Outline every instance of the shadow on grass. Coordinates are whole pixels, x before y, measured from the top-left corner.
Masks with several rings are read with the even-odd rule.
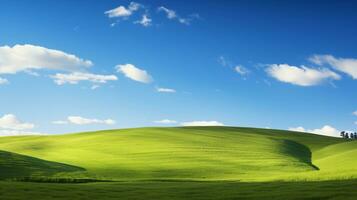
[[[57,173],[68,172],[72,172],[85,171],[85,169],[81,167],[55,162],[40,159],[33,157],[5,151],[0,150],[0,180],[9,179],[9,178],[14,179],[18,178],[19,179],[26,177],[32,177],[51,176]]]
[[[283,142],[290,148],[283,149],[284,152],[289,155],[308,165],[314,169],[315,170],[320,170],[317,166],[312,163],[312,153],[310,149],[306,146],[300,143],[290,140],[283,140]]]

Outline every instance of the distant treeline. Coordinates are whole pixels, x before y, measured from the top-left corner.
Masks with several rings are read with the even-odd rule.
[[[357,132],[349,132],[351,133],[344,131],[343,130],[340,134],[341,137],[344,138],[353,139],[357,139]]]

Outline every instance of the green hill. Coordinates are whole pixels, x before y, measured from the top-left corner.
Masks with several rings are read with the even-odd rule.
[[[148,180],[237,180],[246,182],[257,181],[284,180],[333,180],[357,177],[356,166],[357,160],[354,156],[357,152],[357,143],[349,140],[295,132],[277,130],[227,127],[182,127],[178,128],[145,128],[114,130],[62,135],[0,137],[0,169],[3,173],[0,178],[27,177],[82,178],[119,181]],[[13,166],[19,174],[9,170],[9,165]]]

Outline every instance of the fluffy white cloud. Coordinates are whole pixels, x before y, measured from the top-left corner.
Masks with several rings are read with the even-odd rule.
[[[19,130],[33,129],[34,128],[34,124],[30,123],[20,122],[22,121],[18,120],[16,116],[12,114],[4,114],[0,119],[0,128],[2,129]]]
[[[9,82],[7,79],[3,78],[0,77],[0,85],[8,84]]]
[[[61,85],[68,83],[71,84],[76,84],[81,81],[87,81],[95,83],[105,83],[108,81],[113,81],[117,80],[117,77],[114,75],[103,75],[87,73],[77,72],[72,72],[74,73],[66,74],[58,73],[54,75],[50,76],[54,81],[56,84]]]
[[[8,46],[0,46],[0,74],[14,74],[20,72],[42,69],[62,70],[69,71],[78,71],[89,67],[93,65],[92,61],[82,59],[74,55],[63,52],[58,50],[50,49],[43,47],[26,44],[24,45],[16,45],[12,47]]]
[[[106,11],[105,10],[105,14],[110,18],[119,17],[128,17],[134,13],[136,11],[143,5],[140,4],[135,2],[131,2],[127,8],[124,6],[119,6],[113,9]]]
[[[294,131],[301,132],[305,132],[317,134],[322,135],[335,137],[339,137],[340,135],[340,131],[333,127],[329,125],[326,125],[321,128],[315,129],[305,129],[305,128],[300,126],[295,128],[289,128],[289,130]]]
[[[147,27],[151,25],[152,21],[152,19],[151,19],[146,15],[144,14],[142,17],[142,19],[134,22],[136,24],[140,24],[145,27]]]
[[[249,72],[246,68],[240,65],[236,65],[238,66],[235,66],[234,70],[239,74],[243,76],[244,75],[248,74]]]
[[[118,65],[115,67],[117,71],[118,72],[122,73],[127,77],[133,80],[144,83],[148,83],[152,82],[152,77],[144,70],[138,68],[132,64],[124,64],[122,65]]]
[[[180,124],[183,126],[224,126],[224,124],[220,122],[216,121],[193,121],[189,122],[184,122]]]
[[[339,80],[340,76],[334,72],[331,71],[327,69],[315,69],[302,66],[301,67],[291,66],[287,64],[271,64],[266,70],[267,73],[274,78],[282,82],[284,82],[301,86],[310,86],[317,85],[321,83],[326,80],[332,79],[335,80]]]
[[[168,93],[176,93],[176,90],[175,89],[167,88],[157,88],[157,92]]]
[[[343,72],[349,75],[354,79],[357,79],[357,59],[349,58],[335,58],[334,56],[330,55],[313,55],[309,60],[314,63],[318,65],[328,64],[329,65],[335,69],[339,71]]]
[[[164,119],[162,120],[154,121],[154,123],[163,124],[175,124],[178,122],[174,120]]]
[[[158,9],[159,12],[163,12],[165,13],[167,18],[171,20],[177,20],[178,22],[182,24],[189,25],[192,20],[200,18],[198,14],[192,14],[185,18],[180,17],[175,11],[167,8],[163,6],[158,7]]]
[[[116,123],[113,119],[103,119],[105,120],[95,119],[86,118],[79,116],[69,116],[68,115],[67,120],[64,120],[54,121],[51,123],[60,125],[67,124],[71,123],[69,124],[81,125],[98,124],[112,125]]]

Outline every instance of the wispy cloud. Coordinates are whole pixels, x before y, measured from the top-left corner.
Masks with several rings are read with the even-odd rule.
[[[130,16],[142,6],[141,4],[135,2],[131,2],[127,7],[121,5],[115,8],[104,12],[109,18],[125,18]]]
[[[357,110],[352,113],[352,114],[356,116],[357,116]]]
[[[152,25],[153,21],[151,17],[149,17],[150,15],[150,6],[146,6],[142,4],[134,2],[132,2],[127,6],[121,5],[115,8],[105,11],[104,14],[109,18],[117,20],[113,22],[109,25],[113,27],[119,22],[123,20],[127,20],[131,17],[135,17],[140,14],[142,18],[134,20],[133,23],[135,24],[139,24],[143,26],[144,27],[148,27]],[[191,14],[185,17],[182,17],[176,13],[177,12],[173,10],[163,6],[161,6],[157,8],[157,12],[161,12],[165,13],[167,19],[174,20],[181,24],[190,25],[193,20],[200,19],[200,17],[197,13]],[[135,16],[133,15],[136,14]]]
[[[175,11],[167,8],[163,6],[160,6],[158,9],[158,11],[162,11],[165,12],[168,19],[173,19],[177,18],[177,15]]]
[[[9,83],[9,81],[7,79],[3,78],[0,77],[0,85],[10,84]]]
[[[143,15],[142,16],[141,20],[136,21],[133,23],[138,24],[139,24],[145,27],[151,26],[152,24],[152,20],[153,19],[149,18],[149,16],[145,14]]]
[[[18,136],[35,135],[46,135],[46,134],[38,132],[27,131],[19,130],[0,130],[0,136]]]
[[[167,88],[157,88],[157,92],[166,93],[176,93],[176,90],[175,89]]]
[[[65,74],[59,73],[49,76],[54,80],[56,84],[61,85],[68,83],[69,84],[77,84],[81,81],[88,81],[94,83],[105,83],[108,81],[114,81],[118,79],[115,75],[103,75],[87,73],[77,72],[73,72],[75,73]]]
[[[220,122],[216,121],[192,121],[188,122],[184,122],[180,124],[183,126],[224,126],[224,124]]]
[[[241,65],[238,65],[234,67],[234,70],[239,74],[243,76],[248,74],[249,72],[249,70],[245,68],[245,67]]]
[[[328,69],[316,69],[303,66],[299,67],[293,66],[286,64],[270,64],[272,65],[268,65],[268,67],[266,71],[270,76],[282,82],[288,83],[300,86],[312,86],[320,84],[325,81],[328,80],[338,80],[341,78],[339,75],[332,71]]]
[[[99,88],[101,86],[97,85],[92,85],[91,88],[91,90],[94,90]]]
[[[118,65],[115,67],[117,71],[125,75],[126,77],[139,82],[145,83],[149,83],[153,81],[152,77],[151,76],[147,71],[140,69],[134,65],[132,64],[121,64],[123,65]]]
[[[61,125],[67,124],[84,125],[97,124],[112,125],[116,123],[115,120],[111,119],[104,119],[104,120],[92,118],[86,118],[79,116],[69,116],[68,115],[67,120],[59,120],[51,122],[54,124]]]
[[[162,120],[154,121],[154,123],[163,124],[176,124],[177,122],[178,121],[168,119],[164,119]]]
[[[219,56],[218,59],[219,64],[223,66],[224,67],[232,65],[230,64],[229,61],[228,62],[224,56]]]
[[[237,73],[242,76],[244,76],[248,75],[250,71],[245,67],[242,65],[233,65],[232,62],[225,57],[223,56],[219,56],[218,58],[218,62],[221,66],[230,68],[231,69]]]
[[[311,57],[310,56],[309,60],[314,63],[318,65],[322,65],[326,64],[334,68],[334,69],[347,74],[353,78],[353,79],[357,79],[357,59],[351,58],[337,58],[331,55],[315,55]]]
[[[167,18],[171,20],[175,20],[180,23],[182,24],[189,25],[194,19],[198,19],[201,17],[197,14],[192,14],[187,17],[181,17],[173,10],[163,6],[158,7],[158,9],[159,12],[163,12],[165,13]]]

